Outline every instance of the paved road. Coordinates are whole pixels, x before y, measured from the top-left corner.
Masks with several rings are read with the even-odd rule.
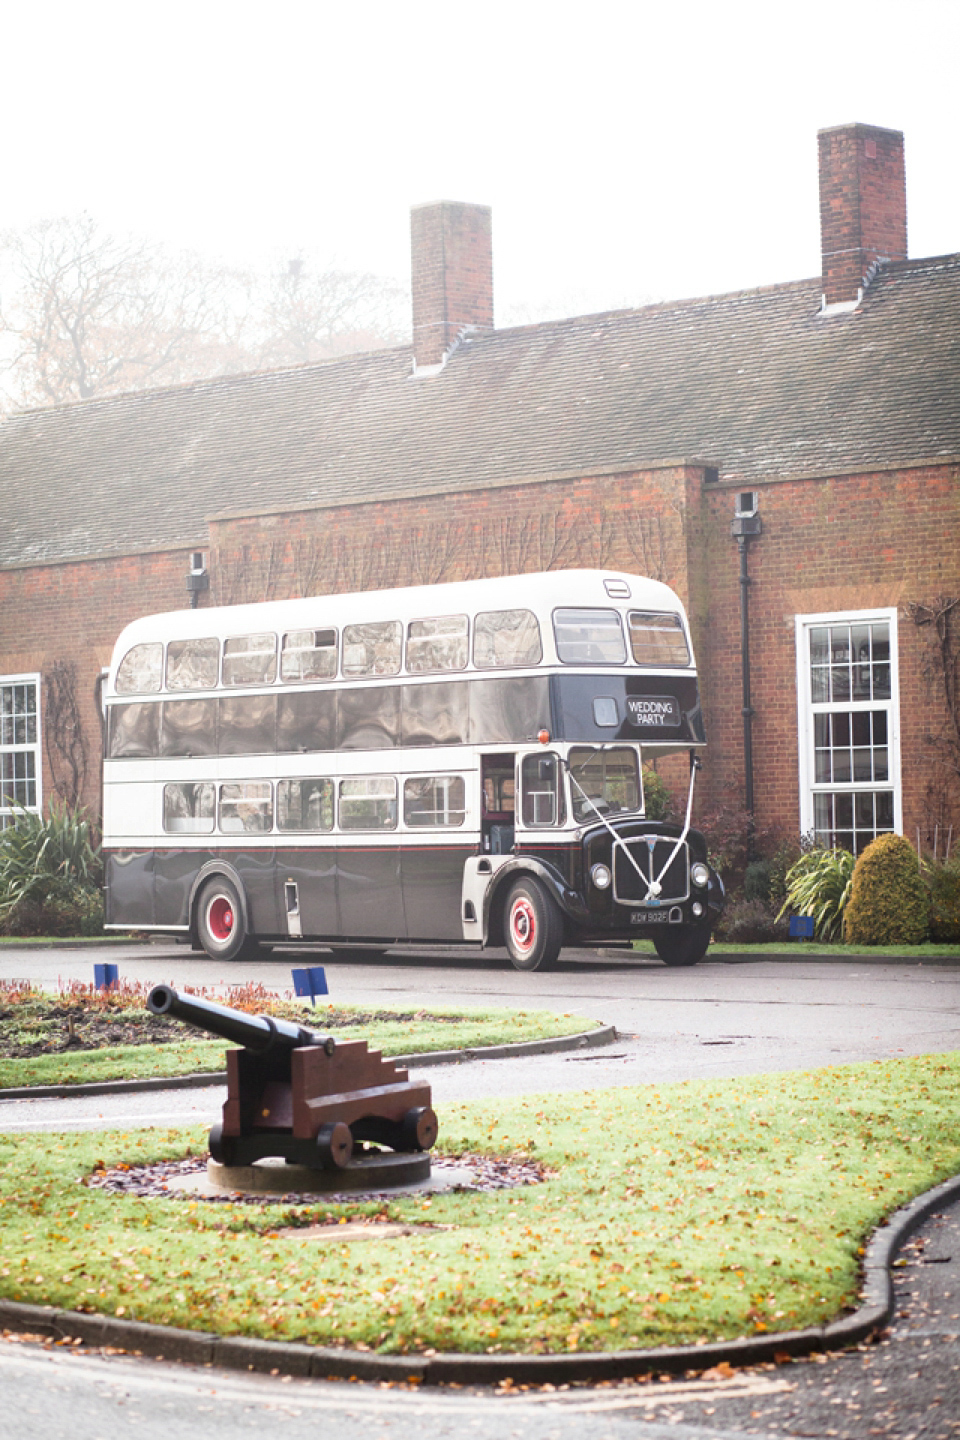
[[[284,952],[251,964],[224,965],[169,943],[99,951],[0,949],[0,978],[32,977],[50,988],[70,980],[92,981],[94,960],[113,959],[124,978],[204,985],[221,990],[253,980],[279,990],[291,988],[290,966],[316,962],[325,966],[332,1001],[396,1009],[441,1006],[544,1008],[614,1023],[625,1040],[612,1055],[539,1067],[534,1086],[526,1063],[513,1069],[500,1061],[482,1093],[517,1093],[518,1088],[571,1089],[715,1075],[748,1074],[960,1047],[960,963],[923,965],[849,961],[820,962],[804,957],[739,964],[712,960],[687,970],[674,970],[630,952],[575,951],[556,971],[543,975],[518,973],[494,958],[440,950],[391,954],[372,964]],[[472,1076],[466,1089],[449,1091],[449,1099],[476,1093]]]

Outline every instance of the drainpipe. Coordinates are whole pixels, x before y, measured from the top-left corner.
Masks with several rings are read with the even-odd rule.
[[[754,858],[755,808],[752,739],[752,719],[754,712],[751,701],[749,646],[749,587],[751,582],[748,571],[748,540],[762,533],[761,519],[757,513],[758,499],[756,492],[743,492],[738,496],[734,519],[731,525],[731,534],[737,541],[739,556],[740,625],[743,742],[745,781],[745,807],[749,815],[747,843],[748,859]]]

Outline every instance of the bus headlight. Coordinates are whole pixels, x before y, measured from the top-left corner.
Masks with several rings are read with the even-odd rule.
[[[699,887],[707,887],[709,880],[709,868],[704,862],[695,862],[691,867],[690,873],[693,884]]]
[[[610,869],[605,864],[595,864],[591,870],[591,878],[596,888],[600,890],[605,890],[610,886],[612,877]]]

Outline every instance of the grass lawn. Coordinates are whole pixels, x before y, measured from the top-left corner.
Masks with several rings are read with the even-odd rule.
[[[949,958],[960,960],[960,945],[953,943],[938,943],[928,942],[918,945],[860,946],[814,941],[767,942],[754,944],[712,941],[705,959],[720,958],[726,955],[755,956],[759,959],[768,956],[788,956],[792,959],[819,958],[835,956],[857,958],[867,961],[875,957],[900,957],[908,959]],[[652,941],[635,941],[633,947],[637,952],[655,954]]]
[[[857,1302],[859,1260],[871,1229],[899,1204],[960,1169],[960,1054],[907,1058],[806,1072],[441,1107],[441,1151],[531,1155],[548,1167],[545,1182],[521,1188],[300,1208],[135,1198],[84,1186],[95,1165],[135,1164],[203,1152],[206,1138],[197,1130],[0,1137],[0,1292],[6,1297],[218,1332],[410,1353],[431,1350],[557,1352],[626,1348],[731,1337],[823,1323]],[[359,1243],[321,1243],[305,1226],[361,1219],[403,1221],[416,1227],[414,1235]]]

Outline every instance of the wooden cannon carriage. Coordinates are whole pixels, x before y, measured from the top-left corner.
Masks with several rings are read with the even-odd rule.
[[[366,1142],[398,1152],[429,1151],[437,1137],[437,1119],[431,1105],[431,1087],[409,1082],[407,1072],[360,1040],[339,1041],[290,1022],[266,1016],[250,1016],[161,984],[152,988],[146,1003],[151,1013],[170,1016],[244,1047],[227,1051],[228,1094],[221,1121],[210,1130],[210,1156],[225,1167],[244,1166],[270,1156],[318,1170],[341,1170],[349,1164],[356,1144]]]

